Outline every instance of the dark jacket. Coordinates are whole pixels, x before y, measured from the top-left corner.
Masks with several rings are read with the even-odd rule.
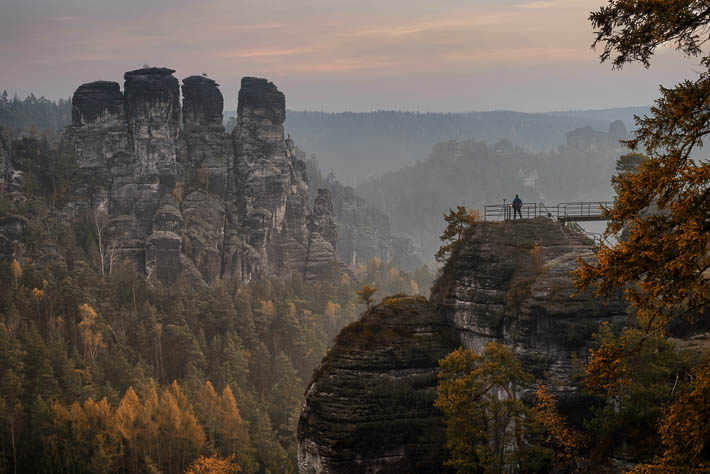
[[[522,200],[517,197],[512,201],[512,204],[513,208],[521,208],[522,206]]]

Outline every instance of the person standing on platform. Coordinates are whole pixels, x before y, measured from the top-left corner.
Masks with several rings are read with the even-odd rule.
[[[521,211],[522,205],[522,201],[516,193],[516,195],[512,202],[513,212],[514,210],[513,219],[515,219],[516,214],[520,216],[520,219],[522,219],[522,215]]]

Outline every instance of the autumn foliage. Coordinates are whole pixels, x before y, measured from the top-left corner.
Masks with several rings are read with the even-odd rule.
[[[556,400],[549,392],[543,383],[538,381],[535,396],[535,404],[533,408],[533,419],[540,424],[546,444],[553,448],[556,468],[569,472],[581,472],[583,465],[581,451],[584,446],[583,435],[569,427],[567,420],[558,412]]]
[[[365,304],[368,310],[370,308],[373,302],[373,296],[377,289],[366,284],[364,284],[360,289],[356,291],[357,294],[361,302]]]
[[[201,455],[208,467],[231,456],[242,472],[295,472],[297,423],[303,392],[315,369],[340,329],[361,315],[356,292],[364,280],[387,293],[407,292],[416,287],[428,288],[434,276],[427,268],[412,274],[395,269],[391,263],[372,260],[354,275],[344,272],[331,280],[315,281],[265,279],[247,284],[238,281],[218,282],[204,289],[182,279],[167,287],[147,281],[131,261],[121,260],[102,277],[95,255],[92,221],[47,223],[43,214],[34,221],[28,217],[34,237],[49,229],[61,238],[62,264],[46,266],[26,256],[0,263],[0,472],[146,472],[182,472]]]
[[[668,407],[659,425],[659,430],[662,442],[662,454],[656,458],[653,463],[639,465],[631,472],[638,473],[697,472],[710,472],[710,461],[707,454],[707,450],[710,446],[710,383],[710,369],[706,366],[694,371],[692,375],[692,389],[686,393],[680,395],[676,401]]]
[[[435,405],[443,412],[446,424],[447,446],[450,456],[446,463],[460,473],[473,472],[500,472],[518,463],[524,458],[526,447],[524,440],[525,424],[530,412],[520,398],[522,388],[530,382],[531,376],[523,371],[520,364],[506,346],[491,342],[481,355],[461,347],[440,361],[439,382]]]
[[[82,404],[63,405],[57,401],[41,406],[47,415],[48,424],[38,433],[47,449],[62,454],[55,461],[54,469],[66,471],[103,472],[113,471],[144,472],[157,469],[166,473],[181,473],[199,456],[206,442],[226,455],[227,459],[207,458],[191,467],[194,472],[213,472],[194,470],[211,466],[232,467],[232,471],[225,470],[217,472],[237,472],[238,466],[232,462],[235,456],[248,462],[253,452],[245,427],[230,391],[227,387],[220,396],[215,398],[214,419],[204,418],[206,410],[202,410],[202,419],[199,418],[183,389],[176,381],[160,393],[154,384],[143,388],[141,397],[133,388],[129,388],[117,406],[112,406],[105,397],[97,402],[90,398]],[[209,440],[205,434],[205,428],[211,429]],[[208,381],[204,388],[209,391],[210,385]]]
[[[185,474],[235,474],[241,472],[240,466],[234,462],[234,456],[233,455],[226,458],[221,458],[215,455],[209,457],[201,456],[191,464],[185,472]]]
[[[620,432],[619,419],[626,419],[627,425],[621,429],[629,433],[638,428],[635,437],[640,458],[656,450],[654,461],[638,465],[634,472],[706,472],[710,468],[708,450],[708,361],[694,353],[687,361],[665,341],[671,324],[680,321],[691,323],[707,318],[710,298],[710,164],[703,146],[710,131],[710,54],[705,46],[710,19],[710,3],[706,1],[658,1],[612,0],[589,16],[596,34],[594,45],[602,47],[601,61],[611,61],[615,69],[636,61],[648,67],[658,47],[670,46],[700,64],[696,77],[669,88],[661,86],[660,95],[648,116],[636,118],[637,132],[627,144],[634,153],[622,157],[617,166],[619,173],[612,181],[617,194],[614,205],[606,214],[610,219],[606,234],[621,237],[615,246],[602,245],[597,254],[597,262],[581,262],[576,274],[576,285],[581,289],[593,286],[600,297],[622,289],[635,312],[637,323],[616,337],[605,327],[600,331],[606,333],[592,350],[585,372],[588,387],[607,394],[608,404],[596,420],[598,433]],[[658,429],[662,454],[647,438],[654,428]],[[696,366],[689,377],[688,366]]]
[[[647,332],[662,331],[670,320],[680,318],[691,320],[700,315],[710,302],[710,220],[710,163],[701,150],[704,138],[710,131],[710,58],[701,49],[710,19],[710,5],[706,2],[647,2],[616,0],[590,15],[597,32],[595,44],[603,45],[602,60],[611,59],[616,68],[637,60],[648,66],[657,47],[668,43],[689,57],[700,57],[703,67],[697,79],[684,81],[673,88],[661,88],[661,95],[648,116],[637,119],[636,137],[627,143],[632,150],[643,150],[647,159],[638,159],[633,173],[625,170],[613,179],[618,194],[613,207],[608,211],[609,223],[607,234],[624,233],[624,238],[614,247],[601,246],[597,263],[582,262],[577,274],[577,283],[580,288],[594,285],[598,294],[603,295],[622,287],[639,314],[640,321]]]

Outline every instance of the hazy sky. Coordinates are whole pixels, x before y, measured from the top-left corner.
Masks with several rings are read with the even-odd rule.
[[[598,54],[589,49],[594,36],[587,15],[607,0],[115,0],[0,0],[0,88],[22,95],[31,92],[53,98],[68,97],[80,83],[101,79],[123,82],[123,72],[146,65],[176,68],[178,79],[204,72],[221,83],[227,109],[235,109],[240,77],[247,75],[269,78],[286,94],[288,108],[331,111],[389,109],[433,111],[459,111],[505,109],[528,111],[599,108],[650,104],[657,95],[659,84],[670,85],[692,74],[693,64],[669,49],[661,51],[650,71],[637,66],[613,72],[608,64],[599,64]]]

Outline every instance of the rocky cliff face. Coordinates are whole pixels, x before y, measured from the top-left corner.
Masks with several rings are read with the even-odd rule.
[[[440,314],[455,327],[462,345],[478,352],[490,341],[500,342],[511,348],[526,370],[538,378],[546,378],[557,395],[575,392],[572,362],[574,358],[585,360],[591,336],[605,320],[613,325],[622,324],[628,319],[627,307],[621,298],[610,298],[605,302],[596,299],[591,291],[573,296],[574,288],[570,274],[577,266],[577,256],[587,260],[595,259],[591,240],[546,218],[500,222],[486,222],[475,225],[458,253],[448,262],[440,279],[435,283],[431,299]]]
[[[457,252],[450,259],[433,289],[430,303],[420,299],[398,298],[386,300],[365,315],[361,321],[345,329],[315,375],[305,399],[299,426],[299,470],[303,473],[352,472],[436,472],[441,469],[443,439],[441,419],[433,407],[438,359],[460,345],[479,351],[490,341],[497,341],[511,348],[527,370],[538,379],[545,379],[553,392],[567,403],[574,403],[576,390],[573,374],[573,359],[584,360],[591,335],[604,321],[619,325],[627,320],[626,305],[617,297],[603,302],[586,293],[570,297],[574,290],[570,273],[576,266],[576,258],[594,259],[593,245],[589,239],[545,218],[499,223],[479,222],[467,234]],[[421,452],[429,452],[431,465],[422,464]]]
[[[436,394],[438,360],[455,348],[456,341],[446,321],[435,312],[433,307],[423,297],[397,297],[386,299],[367,313],[360,321],[349,326],[340,333],[336,343],[322,363],[307,392],[298,428],[299,444],[299,473],[359,473],[440,472],[443,460],[444,431],[441,415],[433,406]]]
[[[180,85],[170,68],[145,68],[125,73],[124,93],[116,82],[99,81],[79,86],[73,97],[73,122],[69,131],[83,178],[70,207],[74,212],[91,212],[96,216],[106,214],[110,221],[106,231],[106,241],[123,256],[131,256],[149,273],[155,273],[161,280],[172,281],[181,271],[207,282],[220,278],[256,279],[266,275],[318,277],[323,266],[335,259],[335,243],[321,210],[312,215],[307,203],[308,188],[304,163],[296,158],[294,145],[284,138],[285,96],[266,79],[244,78],[239,96],[237,126],[230,137],[222,126],[223,98],[216,82],[203,76],[190,76],[182,82],[182,107],[180,101]],[[317,251],[311,255],[309,248],[314,241]]]
[[[383,212],[371,206],[350,187],[333,180],[328,183],[333,197],[334,207],[337,218],[337,250],[340,261],[354,265],[367,262],[371,258],[376,257],[384,261],[391,261],[399,268],[406,271],[413,271],[423,266],[423,258],[419,247],[413,239],[406,234],[395,234],[390,231],[390,223],[389,216]]]

